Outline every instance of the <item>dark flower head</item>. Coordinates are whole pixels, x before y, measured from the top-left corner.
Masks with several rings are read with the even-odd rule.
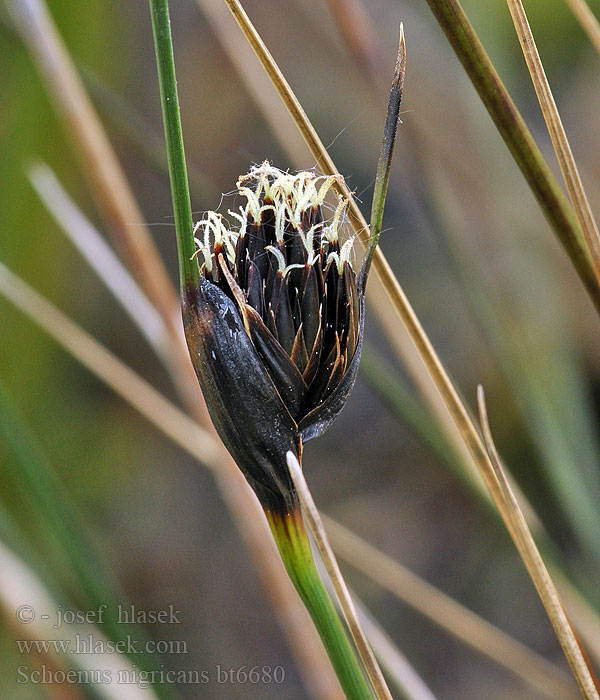
[[[236,212],[227,212],[237,223],[232,229],[217,212],[208,212],[194,229],[201,275],[198,289],[188,290],[184,310],[187,342],[215,425],[227,447],[263,501],[281,500],[292,488],[284,456],[289,449],[299,456],[302,443],[322,433],[342,409],[354,382],[360,353],[364,309],[363,294],[351,263],[353,238],[341,242],[340,235],[347,201],[341,198],[329,219],[324,216],[324,202],[336,179],[304,171],[292,176],[265,163],[239,179],[236,187],[247,203]]]

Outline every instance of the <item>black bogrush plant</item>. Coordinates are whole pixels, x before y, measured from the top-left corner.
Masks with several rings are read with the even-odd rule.
[[[300,458],[302,443],[321,434],[340,412],[353,386],[359,362],[364,314],[364,278],[357,279],[350,260],[353,239],[339,242],[345,202],[341,197],[330,221],[325,218],[323,203],[336,178],[306,172],[290,175],[264,163],[238,180],[238,192],[247,198],[246,206],[228,214],[238,221],[234,230],[217,213],[209,211],[195,227],[200,276],[198,287],[187,289],[184,306],[184,325],[190,351],[215,427],[267,510],[285,513],[297,505],[284,455],[291,450]]]
[[[150,0],[177,239],[184,328],[190,354],[216,430],[261,502],[286,569],[314,621],[348,700],[369,700],[373,695],[352,645],[316,569],[302,517],[300,504],[287,464],[288,451],[301,460],[303,442],[321,434],[342,410],[356,378],[363,332],[365,284],[379,237],[402,92],[405,57],[402,31],[374,188],[369,243],[358,278],[350,262],[352,240],[341,243],[338,235],[346,202],[340,198],[329,221],[324,215],[324,200],[341,176],[323,177],[305,171],[292,176],[265,163],[238,180],[238,190],[247,200],[239,213],[229,212],[238,224],[231,228],[218,213],[210,212],[193,228],[192,222],[167,0]]]

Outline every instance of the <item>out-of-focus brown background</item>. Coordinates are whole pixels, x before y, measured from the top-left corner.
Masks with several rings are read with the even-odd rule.
[[[372,25],[376,76],[365,76],[349,51],[324,0],[268,2],[249,0],[244,4],[368,215],[399,22],[404,21],[408,54],[403,110],[381,245],[441,356],[471,407],[479,381],[486,387],[492,424],[500,451],[569,559],[576,541],[543,474],[540,440],[548,424],[561,427],[568,456],[597,474],[598,342],[595,314],[579,282],[424,0],[376,0],[364,8]],[[209,473],[174,446],[5,301],[0,299],[0,378],[86,519],[129,600],[145,611],[173,606],[181,612],[179,625],[148,625],[151,638],[186,640],[189,653],[160,658],[166,669],[207,669],[214,679],[215,668],[283,666],[284,683],[174,685],[176,697],[236,700],[308,697],[253,566]],[[559,647],[511,542],[442,462],[360,375],[347,407],[326,435],[305,448],[305,470],[317,504],[377,546],[526,644],[562,665]],[[0,32],[3,94],[0,123],[0,258],[172,399],[176,397],[163,370],[123,312],[50,219],[23,172],[31,159],[45,159],[86,214],[103,227],[67,137],[61,128],[31,61],[4,14]],[[83,3],[53,1],[48,4],[75,61],[86,76],[101,115],[171,275],[176,280],[176,251],[167,176],[124,131],[121,119],[147,144],[162,128],[149,11],[145,1],[93,0]],[[238,175],[265,158],[284,169],[315,165],[307,151],[301,164],[292,161],[269,127],[200,8],[189,0],[172,3],[172,22],[187,156],[192,167],[194,211],[219,207],[222,193],[232,192]],[[348,580],[440,699],[542,697],[429,623],[347,567]],[[600,163],[598,121],[600,60],[562,0],[534,0],[526,5],[593,206],[599,202]],[[464,6],[545,153],[553,163],[549,143],[504,2],[465,1]],[[12,629],[5,625],[0,635],[0,696],[14,700],[47,698],[42,685],[17,683],[15,670],[24,659],[16,650]],[[0,495],[39,552],[44,527],[13,483],[11,456],[0,447]],[[491,294],[502,302],[504,328],[526,357],[533,389],[510,377],[512,362],[476,307]],[[365,337],[401,377],[405,373],[369,310]],[[540,394],[552,413],[549,424],[530,405]],[[144,118],[120,115],[116,97]]]

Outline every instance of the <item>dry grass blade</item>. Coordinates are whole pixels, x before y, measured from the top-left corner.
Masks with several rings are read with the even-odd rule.
[[[216,439],[167,400],[157,391],[59,310],[0,263],[0,292],[16,306],[40,326],[82,364],[95,374],[99,375],[105,383],[118,393],[127,395],[127,400],[143,415],[152,422],[160,421],[170,438],[180,445],[189,444],[194,446],[194,455],[213,470],[219,469],[220,450]]]
[[[532,32],[521,0],[506,0],[534,87],[573,208],[583,234],[597,278],[600,285],[600,233],[589,204],[567,136],[538,52]]]
[[[436,588],[332,519],[324,517],[325,525],[335,552],[350,565],[445,630],[494,662],[502,666],[548,697],[562,700],[579,697],[570,677],[554,665]]]
[[[552,568],[550,571],[552,578],[560,592],[570,619],[574,621],[577,633],[584,641],[587,649],[595,660],[596,664],[600,664],[600,637],[597,611],[590,603],[572,584],[561,571]]]
[[[380,53],[378,49],[378,39],[366,10],[364,3],[360,0],[327,0],[327,4],[343,39],[346,47],[356,64],[367,79],[381,80],[382,64]]]
[[[116,242],[117,248],[121,250],[134,274],[157,308],[164,310],[173,322],[178,312],[178,305],[171,283],[158,254],[151,244],[151,237],[124,174],[102,126],[86,94],[85,89],[44,2],[40,0],[9,0],[8,5],[16,26],[46,83],[76,148],[84,175],[89,179],[92,192]]]
[[[365,630],[371,645],[376,655],[391,681],[401,690],[402,696],[407,700],[436,700],[435,696],[414,669],[410,663],[375,619],[360,601],[353,591],[352,596],[362,625]]]
[[[335,591],[338,601],[362,662],[378,700],[393,700],[380,668],[358,619],[355,607],[330,545],[319,514],[297,459],[293,452],[287,452],[287,464],[302,505],[303,514],[307,521],[311,532]]]
[[[186,352],[182,329],[178,298],[114,151],[87,95],[81,80],[43,0],[7,0],[16,27],[22,37],[46,83],[80,160],[82,171],[88,180],[90,189],[107,224],[107,229],[133,275],[165,321],[172,343],[169,371],[180,393],[188,403],[201,401],[201,395],[189,359],[182,363],[182,355]]]
[[[598,53],[600,54],[600,24],[588,5],[585,0],[565,0],[566,4],[568,5],[579,22]]]
[[[510,514],[507,510],[507,504],[498,492],[492,462],[472,417],[442,364],[403,290],[381,251],[376,249],[372,265],[382,282],[393,305],[425,364],[485,482],[520,554],[517,532],[510,526]],[[238,0],[225,0],[241,28],[287,107],[323,172],[328,175],[340,175],[336,167],[286,80]],[[356,203],[341,177],[338,185],[342,195],[349,200],[350,220],[358,236],[365,244],[368,238],[368,227]],[[587,673],[590,680],[589,669],[585,666]],[[588,697],[597,697],[597,693]]]
[[[500,509],[530,576],[532,579],[583,696],[590,700],[600,698],[597,685],[566,614],[557,591],[540,555],[506,477],[502,469],[490,430],[485,403],[483,388],[478,386],[478,399],[479,413],[485,442],[491,458],[492,470],[486,482],[496,502],[503,504]]]
[[[254,53],[248,44],[239,40],[235,23],[222,0],[196,0],[197,4],[206,16],[213,31],[216,35],[235,69],[244,79],[244,85],[269,127],[275,135],[284,152],[299,169],[303,166],[307,151],[305,143],[296,130],[287,126],[289,119],[288,113],[255,57]]]
[[[159,357],[166,359],[169,354],[169,340],[163,320],[158,312],[101,235],[68,195],[51,169],[43,163],[37,163],[29,169],[28,176],[33,186],[46,208],[88,263],[101,278],[108,288],[123,306],[125,310]]]

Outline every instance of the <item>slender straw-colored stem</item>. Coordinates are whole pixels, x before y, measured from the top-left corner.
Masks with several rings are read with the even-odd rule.
[[[557,591],[541,557],[503,470],[494,444],[488,420],[483,389],[480,385],[478,391],[479,414],[485,441],[492,463],[492,473],[486,481],[495,501],[502,501],[505,505],[503,509],[507,526],[536,588],[582,694],[586,700],[596,700],[600,698],[598,687],[565,612]]]
[[[199,268],[194,256],[195,248],[187,172],[180,115],[168,5],[168,0],[150,0],[150,4],[163,117],[168,162],[178,250],[181,295],[189,287],[196,287],[199,279]]]
[[[565,0],[566,4],[568,5],[586,33],[588,37],[598,53],[600,54],[600,23],[585,0]]]
[[[170,355],[170,339],[162,317],[133,278],[106,240],[77,206],[62,186],[53,171],[45,163],[36,163],[28,169],[29,180],[48,211],[76,247],[81,255],[101,278],[108,288],[120,302],[136,326],[143,334],[149,344],[161,359],[166,360]]]
[[[380,663],[386,671],[391,683],[399,689],[404,700],[436,700],[434,695],[414,669],[408,660],[397,647],[383,628],[360,601],[355,592],[351,591],[352,598],[360,618],[361,624]]]
[[[60,625],[55,624],[55,615],[35,614],[41,611],[58,611],[66,601],[54,597],[36,569],[24,560],[22,552],[17,553],[0,540],[0,616],[5,618],[17,639],[40,640],[40,649],[34,645],[28,654],[35,663],[41,661],[50,670],[73,670],[87,680],[84,684],[68,681],[64,683],[43,681],[44,692],[37,697],[64,700],[155,700],[167,696],[164,687],[160,695],[157,687],[149,684],[124,683],[119,680],[131,674],[135,677],[141,678],[138,656],[135,664],[117,648],[111,651],[103,632],[104,626],[73,622],[62,619]],[[94,639],[94,652],[89,654],[74,653],[66,654],[53,653],[51,643],[63,639],[76,640],[78,635],[81,640]],[[19,610],[23,608],[32,610],[34,615],[25,621],[20,618]],[[125,641],[121,646],[126,647],[130,642]],[[21,675],[17,672],[17,684]]]
[[[537,691],[550,698],[565,700],[578,697],[576,688],[571,677],[556,666],[432,585],[331,518],[322,515],[332,546],[338,557],[443,629],[484,656],[513,673]]]
[[[45,80],[58,112],[64,121],[68,135],[75,145],[75,151],[81,163],[81,170],[90,184],[90,190],[95,199],[118,249],[127,261],[130,270],[156,306],[169,321],[172,333],[181,335],[177,322],[178,303],[171,282],[146,226],[145,221],[106,134],[93,108],[80,78],[43,0],[7,0],[7,4],[17,28]]]
[[[425,364],[482,476],[511,535],[515,539],[514,534],[509,526],[508,505],[493,486],[495,479],[490,457],[470,413],[442,364],[403,290],[379,248],[375,252],[373,264],[395,308]],[[324,173],[328,175],[339,175],[338,171],[293,92],[238,0],[225,0],[282,98]],[[546,178],[547,167],[540,155],[529,133],[523,123],[523,129],[518,132],[527,145],[527,162],[533,162],[535,172],[542,176],[554,199],[561,197],[559,187]],[[357,233],[366,244],[368,240],[368,227],[342,178],[337,184],[343,194],[349,201],[350,220]],[[500,94],[498,87],[502,85],[481,46],[482,55],[476,61],[490,67],[484,73],[486,85],[493,76],[491,93],[497,101]],[[445,11],[450,10],[450,19],[455,19],[458,3],[448,0],[439,0]],[[572,241],[577,243],[589,272],[589,261],[571,227]],[[589,290],[595,294],[600,307],[599,289],[593,276]],[[512,126],[521,119],[513,104],[510,118]],[[473,46],[472,36],[465,39],[464,32],[461,39],[471,50]],[[565,217],[569,210],[566,205],[553,212]],[[427,0],[433,5],[437,5],[436,0]],[[478,40],[474,36],[474,42],[480,48]],[[467,28],[474,35],[467,20]],[[506,99],[512,104],[507,94]]]
[[[357,66],[368,80],[380,80],[382,73],[383,64],[379,50],[379,38],[370,20],[366,5],[362,0],[326,0],[327,4],[343,40],[344,45]]]
[[[69,138],[74,143],[74,151],[81,164],[81,170],[88,182],[90,191],[107,226],[107,231],[132,274],[163,318],[171,339],[171,357],[169,361],[169,373],[186,404],[196,405],[202,401],[201,394],[187,351],[181,325],[181,313],[178,297],[114,150],[102,125],[87,95],[83,84],[43,0],[6,0],[16,27],[30,52],[51,96]]]
[[[426,0],[463,66],[537,200],[541,208],[571,260],[596,307],[600,312],[600,287],[576,220],[569,204],[555,179],[517,108],[505,87],[458,0]]]
[[[557,107],[521,0],[506,0],[532,81],[544,118],[570,199],[587,245],[593,267],[600,286],[600,234],[593,214]]]
[[[379,666],[359,621],[353,602],[330,545],[318,512],[296,456],[291,452],[287,452],[287,463],[309,525],[310,530],[329,575],[345,618],[368,676],[379,700],[393,700]]]
[[[320,577],[313,559],[307,534],[304,527],[302,513],[299,509],[286,513],[265,512],[276,543],[287,571],[299,594],[310,613],[322,639],[348,700],[371,700],[373,696],[344,629]],[[378,700],[384,696],[377,695]]]
[[[208,432],[168,401],[147,382],[130,371],[128,367],[48,301],[26,284],[0,262],[0,293],[29,316],[49,334],[60,342],[67,351],[92,372],[96,374],[101,366],[107,369],[102,379],[118,393],[120,386],[130,387],[130,400],[135,399],[135,408],[152,421],[164,420],[164,429],[173,440],[180,443],[188,432],[191,440],[196,446],[196,455],[215,470],[219,468],[219,450],[217,440]]]

